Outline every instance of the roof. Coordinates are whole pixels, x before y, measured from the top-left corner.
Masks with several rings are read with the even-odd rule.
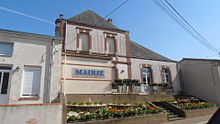
[[[199,61],[202,62],[200,61],[209,62],[220,62],[220,60],[216,59],[206,59],[192,58],[184,58],[180,61],[178,62],[180,63],[184,61]]]
[[[175,62],[175,61],[165,57],[149,49],[144,47],[133,41],[130,41],[131,57],[133,58],[137,58],[150,60],[163,61],[171,62]]]
[[[25,32],[17,31],[2,29],[0,29],[0,33],[3,33],[16,35],[20,35],[33,37],[47,39],[52,39],[60,41],[63,39],[62,37],[52,36],[40,34]]]
[[[91,10],[87,10],[87,11],[81,13],[75,16],[68,19],[66,20],[74,22],[88,25],[98,27],[104,28],[118,30],[122,30],[118,28],[111,23],[106,20],[102,17],[100,16],[96,13]],[[122,31],[124,31],[123,29]]]

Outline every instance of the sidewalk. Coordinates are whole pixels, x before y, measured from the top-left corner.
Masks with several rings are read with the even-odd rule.
[[[206,124],[211,117],[213,115],[206,115],[208,116],[203,116],[191,118],[188,118],[183,120],[175,121],[164,123],[162,124]]]

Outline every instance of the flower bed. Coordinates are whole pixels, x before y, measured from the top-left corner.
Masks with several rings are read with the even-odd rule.
[[[97,110],[98,109],[105,109],[109,106],[108,105],[102,102],[91,102],[89,101],[85,102],[81,102],[76,101],[72,102],[69,102],[67,105],[68,111],[84,112],[93,112]]]
[[[215,104],[204,102],[201,102],[197,103],[193,103],[181,104],[177,106],[179,107],[183,110],[192,110],[199,109],[210,108],[215,106]]]
[[[160,101],[163,102],[168,102],[182,109],[183,110],[190,110],[201,109],[215,107],[215,104],[211,103],[205,102],[202,100],[198,98],[190,96],[191,97],[183,96],[179,96],[181,97],[176,97],[176,99],[164,99]]]
[[[162,112],[162,109],[159,108],[149,103],[137,103],[133,105],[127,104],[122,104],[116,105],[118,104],[110,104],[105,106],[109,106],[108,107],[95,110],[91,111],[81,111],[80,107],[85,106],[85,104],[79,105],[77,104],[71,106],[77,107],[75,109],[71,109],[68,116],[67,121],[69,123],[79,122],[83,121],[98,120],[108,119],[119,118],[131,117],[141,115],[152,114],[156,114]],[[88,108],[91,107],[92,104],[88,106]]]
[[[85,121],[96,120],[110,119],[117,118],[131,117],[134,116],[148,114],[156,114],[163,111],[160,108],[156,107],[143,108],[129,109],[121,109],[111,108],[111,107],[105,110],[96,110],[96,112],[90,113],[89,112],[85,113],[84,112],[76,113],[75,114],[68,117],[67,122],[69,123]]]

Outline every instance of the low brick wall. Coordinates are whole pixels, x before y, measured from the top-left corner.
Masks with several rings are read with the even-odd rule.
[[[115,119],[102,120],[92,121],[85,122],[71,123],[67,123],[70,124],[159,124],[163,123],[168,122],[167,114],[165,113],[160,113],[158,114],[146,115],[142,116],[132,117],[125,118]]]
[[[101,101],[107,103],[131,103],[131,104],[135,102],[144,102],[148,101],[153,102],[160,101],[162,99],[170,99],[174,97],[172,95],[164,94],[152,94],[148,95],[130,94],[67,94],[67,102],[72,101],[87,101],[91,100],[92,101],[97,101],[97,102]]]
[[[212,108],[201,109],[195,110],[186,110],[185,113],[186,118],[188,118],[202,116],[213,114],[215,113],[215,111],[219,108],[214,107]]]

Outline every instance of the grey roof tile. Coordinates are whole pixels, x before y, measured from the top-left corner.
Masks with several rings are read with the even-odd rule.
[[[91,10],[87,10],[87,11],[81,13],[73,17],[68,19],[68,21],[76,22],[78,23],[85,24],[93,26],[105,28],[110,29],[122,30],[118,28],[103,18]]]
[[[174,62],[174,61],[159,54],[151,50],[140,45],[133,41],[130,41],[131,57],[136,58],[151,60],[162,61]]]

